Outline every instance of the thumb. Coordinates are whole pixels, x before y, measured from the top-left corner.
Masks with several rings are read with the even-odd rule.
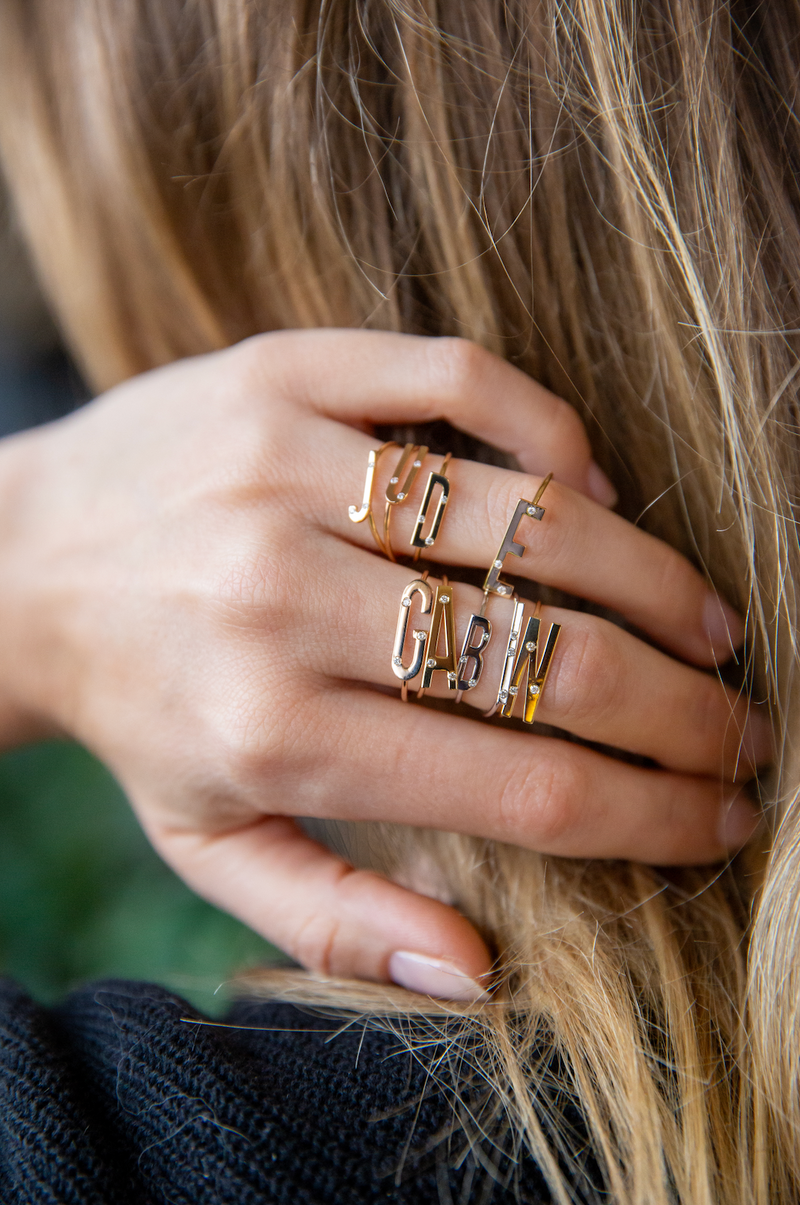
[[[483,1000],[491,961],[486,945],[471,924],[453,908],[399,886],[376,873],[355,868],[308,836],[291,819],[269,816],[227,832],[213,833],[148,824],[148,836],[159,853],[195,891],[251,927],[308,969],[331,975],[392,982],[422,994],[463,1001]]]

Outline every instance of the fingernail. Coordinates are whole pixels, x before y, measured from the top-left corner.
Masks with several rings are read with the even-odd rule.
[[[703,615],[704,630],[716,652],[732,653],[742,644],[744,637],[744,624],[737,612],[715,594],[709,592],[704,604]]]
[[[453,963],[418,953],[406,951],[395,951],[389,959],[389,975],[394,983],[418,994],[464,1002],[475,1003],[487,1001],[490,997],[480,984],[466,975]]]
[[[609,479],[596,462],[592,461],[588,468],[586,476],[586,483],[588,491],[592,498],[605,507],[614,507],[618,500],[617,492]]]
[[[755,832],[759,824],[760,814],[742,793],[734,796],[723,804],[720,820],[719,837],[721,843],[727,850],[737,850],[745,844]]]

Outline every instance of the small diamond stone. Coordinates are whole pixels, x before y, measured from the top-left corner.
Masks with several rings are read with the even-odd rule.
[[[479,681],[475,678],[473,678],[469,680],[469,685],[470,689],[475,687],[477,685],[477,681]]]
[[[425,665],[429,668],[435,668],[437,662],[432,658],[428,658]]]
[[[526,650],[529,652],[533,652],[536,647],[534,643],[529,641],[525,645]]]
[[[417,468],[421,467],[421,463],[423,463],[419,460],[415,460],[413,463],[413,468]]]
[[[442,604],[446,604],[450,602],[450,597],[447,593],[440,596],[440,600]]]
[[[515,697],[518,693],[518,687],[513,687],[513,686],[509,688],[509,694]]]
[[[527,514],[532,517],[537,517],[538,515],[539,508],[532,506],[527,507]]]
[[[413,638],[420,642],[425,640],[427,636],[427,632],[423,630],[415,630],[413,634]]]
[[[400,479],[396,476],[395,476],[390,479],[390,483],[393,484],[397,484],[399,480]]]
[[[429,547],[433,545],[435,541],[433,537],[432,536],[428,536],[425,540],[425,545]]]
[[[407,608],[411,606],[411,598],[403,598],[401,604],[403,607]]]
[[[393,664],[396,666],[400,666],[402,665],[402,661],[401,657],[398,656],[393,658]]]
[[[501,585],[497,587],[498,593],[506,595],[510,592],[510,587],[506,585]]]
[[[502,560],[495,560],[494,563],[494,567],[498,569],[502,568],[503,564]]]
[[[511,638],[508,643],[508,652],[514,652],[517,646],[517,642],[515,638]]]
[[[537,696],[540,692],[540,686],[537,684],[531,684],[529,688],[529,693],[533,696]]]
[[[456,682],[457,676],[455,672],[448,671],[447,675],[448,679],[448,682]]]
[[[401,492],[397,494],[398,501],[402,501],[406,496],[405,492]]]
[[[503,702],[507,701],[508,697],[508,692],[502,689],[499,693],[499,699]]]

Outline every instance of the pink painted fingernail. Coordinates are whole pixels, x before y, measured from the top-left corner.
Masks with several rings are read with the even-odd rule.
[[[723,804],[720,818],[719,839],[726,850],[735,851],[742,847],[753,836],[759,825],[760,815],[743,793],[734,796]]]
[[[448,961],[409,951],[395,951],[389,959],[389,975],[394,983],[418,994],[470,1003],[488,1002],[490,996],[477,981],[467,976],[454,964]]]
[[[610,480],[596,462],[592,461],[587,469],[586,480],[587,490],[592,498],[605,507],[614,507],[618,500],[618,494]]]
[[[745,633],[744,624],[739,614],[716,594],[711,592],[707,595],[703,611],[703,627],[716,653],[729,655],[742,645]]]

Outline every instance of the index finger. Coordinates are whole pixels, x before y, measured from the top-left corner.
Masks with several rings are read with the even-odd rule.
[[[606,506],[615,504],[616,491],[594,461],[586,430],[575,409],[513,366],[474,343],[456,338],[435,338],[374,331],[316,330],[269,333],[248,342],[264,353],[264,365],[274,383],[276,370],[290,396],[321,414],[354,426],[431,422],[445,419],[458,429],[513,456],[525,471],[542,474],[547,472]],[[288,344],[286,356],[272,354],[283,344]]]

